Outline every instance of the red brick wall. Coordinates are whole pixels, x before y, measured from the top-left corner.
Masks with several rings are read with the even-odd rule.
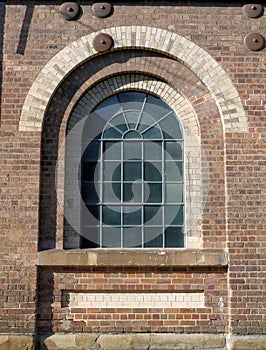
[[[223,302],[227,306],[227,279],[226,272],[223,268],[191,269],[191,271],[175,268],[99,268],[88,271],[68,269],[68,271],[43,269],[40,270],[39,297],[37,312],[38,317],[37,328],[40,333],[55,332],[148,332],[176,332],[180,333],[187,332],[208,332],[213,333],[217,332],[224,333],[228,331],[227,308],[219,308],[219,298],[223,297]],[[62,295],[62,290],[66,291],[81,292],[126,292],[137,293],[154,291],[159,292],[195,292],[205,291],[205,307],[198,308],[152,308],[144,307],[140,308],[122,307],[118,301],[115,308],[84,308],[79,307],[69,308],[68,304]]]
[[[2,86],[1,99],[0,160],[1,201],[0,216],[1,245],[0,252],[1,267],[0,332],[35,332],[35,318],[39,331],[64,331],[61,319],[66,319],[66,309],[56,305],[52,314],[52,304],[61,300],[61,289],[72,290],[88,288],[93,290],[101,288],[116,289],[143,288],[142,281],[152,273],[156,278],[146,283],[156,290],[161,288],[162,280],[166,288],[179,288],[186,290],[195,284],[206,293],[207,310],[193,310],[187,321],[188,311],[178,309],[172,322],[171,313],[158,311],[154,320],[125,323],[114,328],[113,322],[109,321],[110,313],[106,313],[107,320],[97,320],[84,326],[84,322],[71,323],[69,331],[98,331],[205,332],[266,333],[265,310],[265,209],[266,177],[265,156],[266,152],[265,133],[265,51],[251,52],[244,46],[243,39],[250,31],[260,32],[265,36],[265,17],[250,19],[243,15],[240,2],[231,5],[188,3],[148,2],[144,4],[115,3],[112,17],[101,19],[92,17],[90,3],[82,3],[83,15],[78,21],[69,22],[61,19],[58,2],[41,3],[8,1],[0,4],[0,28],[4,38],[0,40],[1,75],[0,80]],[[211,180],[208,200],[204,209],[203,232],[203,244],[205,248],[228,248],[230,258],[228,276],[225,270],[176,271],[171,269],[167,271],[153,270],[132,271],[134,284],[125,270],[83,271],[41,269],[38,274],[38,288],[36,267],[38,242],[40,248],[54,248],[57,234],[62,236],[62,215],[57,209],[55,193],[53,188],[54,172],[58,143],[63,137],[68,115],[66,111],[72,100],[73,94],[83,81],[88,80],[88,86],[108,75],[129,70],[144,72],[161,77],[185,95],[193,104],[201,124],[202,140],[209,162]],[[186,67],[174,60],[155,53],[130,57],[129,52],[122,52],[118,55],[108,54],[74,71],[56,92],[47,110],[42,134],[18,131],[19,120],[24,100],[30,87],[43,66],[59,51],[77,39],[91,32],[113,26],[120,26],[125,24],[153,26],[175,32],[194,42],[211,55],[229,75],[238,92],[243,103],[248,121],[248,133],[227,133],[224,140],[217,107],[212,99],[202,104],[200,98],[207,90],[203,83]],[[225,298],[224,316],[217,308],[218,294]],[[115,287],[112,282],[112,278],[120,278],[119,286]],[[206,112],[212,110],[212,119],[206,118]],[[224,178],[224,162],[226,158],[226,182]],[[36,315],[36,296],[39,292],[39,298]],[[97,278],[105,280],[97,285]],[[143,317],[150,314],[143,311]],[[173,70],[167,70],[173,64]]]

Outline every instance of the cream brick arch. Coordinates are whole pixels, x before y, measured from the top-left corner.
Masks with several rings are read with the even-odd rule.
[[[136,48],[157,51],[171,56],[182,62],[197,75],[206,86],[212,95],[220,112],[222,124],[224,128],[224,132],[243,132],[247,130],[247,123],[245,113],[240,98],[236,89],[227,74],[223,69],[206,51],[187,39],[175,33],[161,29],[143,26],[123,26],[119,27],[112,27],[104,30],[104,32],[110,34],[114,41],[114,49],[129,48]],[[100,32],[94,32],[77,40],[63,49],[48,62],[41,71],[32,85],[24,102],[20,119],[19,130],[24,131],[41,131],[44,117],[46,109],[54,93],[60,84],[69,73],[84,62],[95,56],[98,53],[93,49],[92,44],[93,38]]]
[[[155,79],[147,75],[139,74],[134,74],[122,74],[118,76],[112,77],[100,82],[91,89],[81,98],[79,100],[72,112],[68,124],[69,128],[71,128],[78,122],[89,115],[98,104],[104,99],[114,94],[126,90],[133,90],[149,92],[155,94],[168,104],[177,114],[181,120],[184,127],[191,133],[196,137],[200,137],[200,127],[197,115],[192,105],[187,98],[164,82]]]

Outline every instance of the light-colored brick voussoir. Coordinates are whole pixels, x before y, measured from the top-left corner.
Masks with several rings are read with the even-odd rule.
[[[246,131],[247,125],[245,114],[241,101],[236,89],[227,74],[222,68],[210,55],[197,45],[185,38],[175,33],[156,28],[140,26],[122,26],[105,29],[105,32],[110,34],[114,41],[114,48],[140,48],[150,50],[154,50],[171,55],[191,69],[203,82],[208,88],[216,103],[220,113],[225,132],[237,131],[242,132]],[[99,32],[94,32],[84,37],[80,38],[63,49],[49,61],[36,78],[31,87],[25,100],[20,119],[19,129],[22,131],[41,131],[44,116],[46,108],[55,91],[63,79],[74,69],[84,61],[94,57],[97,53],[92,47],[92,40]],[[232,112],[229,119],[224,118],[224,115],[228,114],[228,105],[226,102],[229,98],[232,102],[232,96],[234,99],[234,107],[236,116]],[[34,116],[34,124],[28,120]]]

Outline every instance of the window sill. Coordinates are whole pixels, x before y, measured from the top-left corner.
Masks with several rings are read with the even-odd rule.
[[[156,266],[171,267],[183,267],[187,266],[204,267],[210,266],[211,267],[227,266],[228,264],[227,253],[222,249],[148,249],[92,249],[86,250],[82,249],[68,250],[63,250],[49,250],[38,252],[38,266],[65,267],[73,266],[74,267],[84,267],[88,266],[95,267],[117,267],[121,266],[128,267]]]

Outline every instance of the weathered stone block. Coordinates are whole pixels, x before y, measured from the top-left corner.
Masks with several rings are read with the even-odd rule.
[[[42,349],[53,350],[66,350],[64,349],[71,350],[73,349],[78,350],[82,350],[83,348],[79,346],[76,345],[75,336],[74,334],[54,334],[44,340],[43,343],[44,345]]]
[[[131,344],[130,337],[127,335],[118,335],[108,334],[106,335],[101,335],[97,341],[99,345],[101,350],[115,350],[120,349],[127,350],[131,350]]]
[[[209,350],[218,349],[223,349],[225,345],[225,337],[221,335],[205,334],[163,334],[158,335],[154,334],[151,337],[151,341],[150,350],[196,350],[211,349]]]
[[[10,350],[33,350],[34,348],[34,341],[33,336],[21,335],[11,335],[6,337],[8,337],[8,338],[2,345],[0,342],[0,349],[3,350],[7,349]]]
[[[134,350],[148,350],[150,345],[150,335],[148,334],[133,334],[130,336],[131,340],[131,349]]]
[[[77,334],[75,338],[77,347],[78,346],[80,346],[85,350],[98,350],[99,348],[96,342],[99,335],[95,333],[91,333],[93,334]]]
[[[266,350],[266,336],[264,335],[262,336],[233,336],[231,339],[231,350]]]
[[[9,350],[10,346],[9,338],[6,334],[6,336],[0,336],[0,350]]]

